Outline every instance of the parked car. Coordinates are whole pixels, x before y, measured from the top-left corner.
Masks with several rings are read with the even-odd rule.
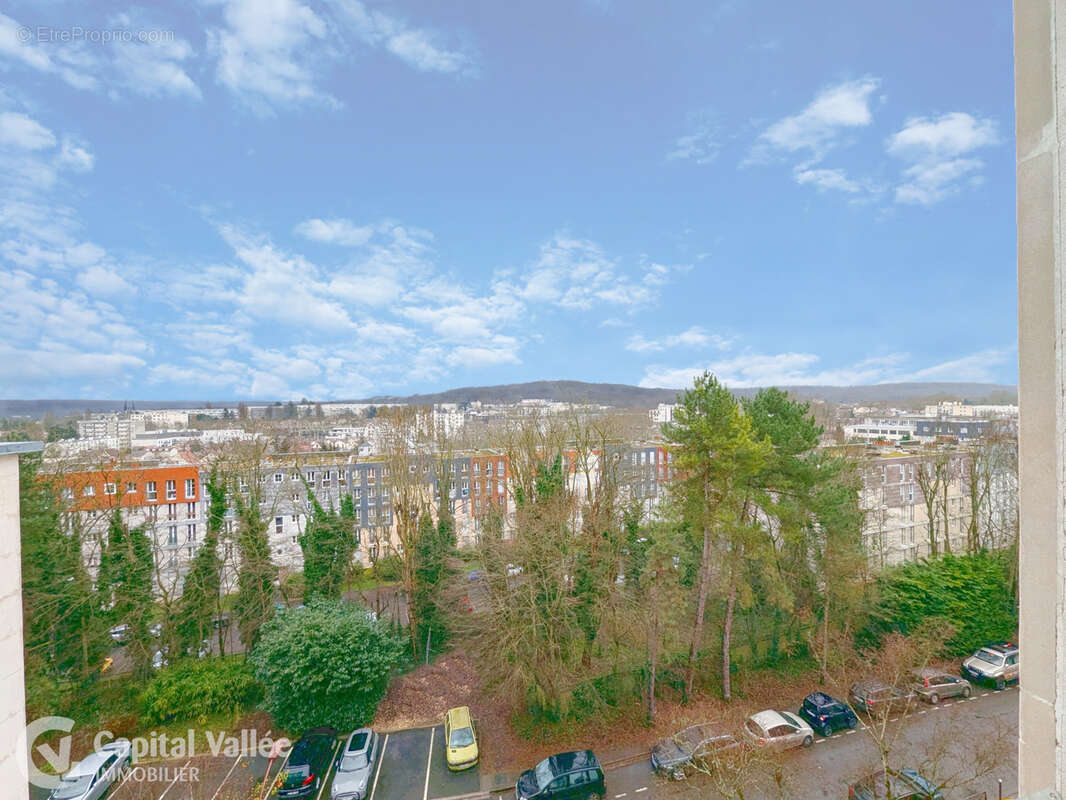
[[[967,699],[972,693],[972,685],[965,679],[939,670],[927,669],[919,671],[912,687],[918,697],[934,705],[944,698],[960,696]]]
[[[74,765],[62,778],[60,783],[48,797],[48,800],[98,800],[105,795],[124,769],[130,765],[132,758],[132,746],[128,739],[118,739],[104,745]]]
[[[914,692],[906,688],[898,686],[889,686],[878,680],[859,681],[852,685],[849,694],[849,700],[853,708],[864,712],[869,715],[877,713],[887,713],[904,710],[916,700]]]
[[[471,768],[478,763],[479,754],[477,740],[472,719],[468,707],[464,706],[450,709],[445,715],[444,728],[446,762],[449,769],[455,771]]]
[[[807,695],[797,714],[806,721],[816,730],[824,736],[829,736],[835,731],[843,728],[854,729],[858,723],[857,716],[847,704],[821,692],[817,692]]]
[[[688,727],[670,737],[661,740],[651,751],[651,764],[654,771],[674,779],[682,779],[685,775],[685,770],[695,760],[705,758],[714,754],[732,751],[740,748],[740,742],[733,736],[717,730],[710,724],[697,724]]]
[[[911,769],[905,769],[898,771],[890,771],[888,782],[891,794],[886,794],[886,783],[883,770],[868,776],[849,786],[848,797],[857,800],[884,800],[889,797],[893,800],[943,800],[943,795],[933,784]]]
[[[339,754],[331,788],[331,800],[362,800],[367,796],[369,781],[379,749],[379,736],[369,728],[359,728],[349,735]]]
[[[1003,689],[1010,682],[1017,681],[1019,677],[1019,647],[1011,642],[1001,642],[982,647],[971,657],[962,662],[962,676],[978,684],[990,683],[995,685],[997,689]]]
[[[337,737],[336,731],[329,727],[318,727],[305,732],[293,746],[285,770],[278,776],[276,794],[276,798],[301,798],[316,797],[321,784],[325,779],[331,765]]]
[[[522,773],[516,784],[515,795],[516,800],[602,800],[606,795],[603,771],[593,752],[588,749],[557,754],[543,760],[535,767]]]
[[[157,638],[161,636],[163,631],[163,627],[161,623],[154,623],[148,627],[148,631],[150,635]]]
[[[813,730],[810,725],[799,717],[787,711],[765,710],[748,717],[745,723],[744,731],[754,745],[763,748],[780,751],[800,746],[809,747],[813,741]]]
[[[129,639],[131,631],[131,627],[127,624],[121,624],[110,628],[109,633],[112,639],[117,643],[122,644],[126,643]]]
[[[508,563],[506,566],[508,576],[517,576],[523,572],[523,567],[519,565]]]

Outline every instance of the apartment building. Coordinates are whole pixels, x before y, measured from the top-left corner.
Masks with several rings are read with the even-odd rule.
[[[1004,546],[1016,519],[1016,482],[1013,473],[1000,468],[986,476],[975,474],[969,469],[973,455],[965,446],[935,453],[894,451],[871,455],[862,466],[863,483],[859,502],[865,513],[863,532],[864,543],[872,567],[886,567],[927,557],[931,554],[929,510],[922,487],[922,469],[929,476],[934,471],[933,459],[942,459],[940,481],[923,481],[932,492],[935,482],[936,496],[933,510],[938,552],[965,552],[967,545],[967,530],[975,512],[971,483],[983,481],[988,483],[975,488],[981,501],[977,503],[978,523],[983,545],[993,547]]]
[[[93,574],[99,566],[112,514],[119,513],[128,527],[145,527],[153,543],[157,587],[162,591],[179,591],[184,577],[206,530],[206,509],[199,467],[186,465],[151,466],[132,464],[87,471],[68,472],[60,476],[61,486],[60,492],[69,525],[77,525],[81,533],[85,563]]]
[[[916,434],[916,423],[912,420],[898,418],[892,419],[872,419],[868,418],[861,421],[843,426],[846,441],[860,441],[864,442],[891,441],[897,442],[914,438]]]
[[[145,431],[144,419],[114,415],[107,415],[84,420],[77,420],[76,424],[79,439],[114,439],[118,441],[120,447],[128,447],[130,442],[133,437]]]

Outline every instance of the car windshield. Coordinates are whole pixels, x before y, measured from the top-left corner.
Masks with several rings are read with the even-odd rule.
[[[758,737],[762,737],[765,735],[764,732],[757,723],[753,720],[750,719],[746,721],[745,726],[748,731]]]
[[[538,789],[541,790],[547,786],[555,776],[549,759],[545,759],[534,768],[534,774]]]
[[[994,666],[1002,666],[1005,658],[1001,655],[987,649],[981,649],[976,653],[974,657],[979,660]]]
[[[474,736],[471,728],[467,727],[453,730],[450,736],[449,746],[453,748],[465,747],[474,744]]]
[[[93,775],[85,775],[80,776],[64,778],[51,797],[55,800],[71,800],[79,797],[91,786]]]
[[[341,771],[353,771],[365,767],[368,763],[365,751],[356,753],[347,753],[342,759],[338,769]]]

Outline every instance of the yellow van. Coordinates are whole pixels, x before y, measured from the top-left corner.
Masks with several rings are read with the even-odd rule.
[[[464,706],[450,709],[446,714],[444,724],[445,753],[447,766],[451,770],[463,770],[474,766],[478,763],[479,752],[474,728],[468,707]]]

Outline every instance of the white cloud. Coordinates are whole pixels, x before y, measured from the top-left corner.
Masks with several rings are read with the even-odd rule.
[[[911,359],[907,354],[894,353],[867,358],[849,365],[833,368],[819,368],[820,358],[814,354],[798,352],[767,354],[748,352],[729,358],[681,368],[658,365],[648,367],[639,385],[647,387],[689,388],[696,377],[706,371],[713,373],[726,385],[737,388],[779,386],[822,385],[840,386],[876,384],[890,382],[930,380],[992,382],[996,380],[995,368],[1006,362],[1010,352],[1006,349],[987,349],[970,355],[917,370],[907,370],[906,365]]]
[[[815,186],[820,190],[835,190],[850,193],[856,193],[862,190],[861,184],[847,177],[844,171],[840,169],[808,169],[795,169],[794,178],[800,185],[810,184]]]
[[[315,101],[337,106],[338,101],[315,85],[314,63],[316,49],[321,50],[327,33],[326,23],[309,7],[296,0],[227,0],[223,12],[226,28],[208,30],[208,46],[217,58],[217,77],[222,84],[246,101],[255,110],[266,113],[276,105],[287,105]]]
[[[936,118],[912,118],[887,141],[887,151],[907,164],[902,173],[902,181],[895,189],[895,200],[902,204],[932,205],[958,192],[965,184],[978,185],[982,180],[983,161],[970,155],[973,151],[1001,143],[995,121],[990,119],[979,119],[962,112],[951,112]]]
[[[312,218],[298,224],[295,229],[296,233],[314,241],[345,246],[358,246],[366,244],[374,234],[375,230],[374,226],[357,226],[348,220],[340,219],[325,220],[316,218]]]
[[[931,156],[953,158],[983,147],[998,144],[1000,140],[995,121],[991,119],[979,119],[962,112],[950,112],[936,118],[910,118],[902,129],[890,137],[887,148],[889,153],[910,160],[923,160]]]
[[[320,278],[318,267],[298,255],[287,255],[276,249],[269,241],[249,236],[231,226],[222,225],[219,230],[224,240],[233,248],[238,259],[249,268],[244,274],[237,298],[238,303],[251,317],[294,326],[336,331],[353,328],[353,324],[345,309],[330,296],[327,285]]]
[[[494,347],[482,346],[461,346],[454,349],[447,357],[448,364],[455,367],[479,367],[494,366],[510,363],[514,364],[521,363],[513,346],[503,345]]]
[[[12,147],[24,150],[32,151],[52,148],[56,143],[56,137],[51,131],[25,114],[14,112],[2,112],[0,116],[0,146]]]
[[[84,90],[105,91],[117,95],[119,89],[126,89],[143,96],[183,95],[196,99],[201,98],[200,90],[184,70],[183,64],[194,55],[191,45],[142,16],[123,12],[107,20],[108,29],[128,31],[134,36],[107,42],[91,42],[76,40],[67,42],[23,40],[24,31],[33,29],[0,13],[0,55],[42,73],[54,74],[73,87]]]
[[[524,278],[512,284],[510,290],[514,296],[526,302],[552,304],[568,310],[588,310],[598,303],[632,308],[649,304],[658,299],[659,287],[667,282],[671,272],[688,270],[688,267],[669,267],[659,264],[652,264],[638,282],[619,269],[617,262],[608,256],[600,246],[592,241],[574,238],[564,233],[559,233],[541,245],[539,258],[524,272]]]
[[[409,26],[404,20],[381,11],[368,9],[360,0],[331,0],[330,4],[337,14],[339,20],[342,24],[341,33],[351,32],[365,45],[382,48],[414,68],[426,72],[474,74],[476,70],[473,57],[462,50],[446,48],[439,43],[440,36],[429,30]]]
[[[717,157],[721,149],[721,133],[717,125],[705,118],[697,118],[692,121],[693,128],[692,132],[677,138],[667,156],[667,160],[684,160],[691,161],[699,165],[711,164]]]
[[[804,150],[812,163],[821,159],[827,151],[836,145],[841,135],[848,130],[868,126],[873,118],[870,108],[870,98],[881,82],[871,76],[825,88],[819,92],[811,103],[799,113],[781,119],[767,127],[758,138],[749,157],[749,162],[760,163],[779,152],[794,153]]]
[[[94,265],[80,273],[75,280],[88,294],[101,296],[130,295],[137,293],[135,287],[117,273],[114,269],[99,265]]]
[[[682,348],[695,348],[713,346],[719,349],[726,349],[731,345],[730,341],[716,334],[711,334],[699,326],[693,326],[683,332],[655,339],[648,339],[637,333],[629,339],[626,345],[626,349],[638,353],[658,352],[669,349]]]
[[[57,165],[70,169],[76,172],[87,172],[92,170],[95,160],[93,155],[87,148],[74,143],[69,137],[65,137],[56,161]]]

